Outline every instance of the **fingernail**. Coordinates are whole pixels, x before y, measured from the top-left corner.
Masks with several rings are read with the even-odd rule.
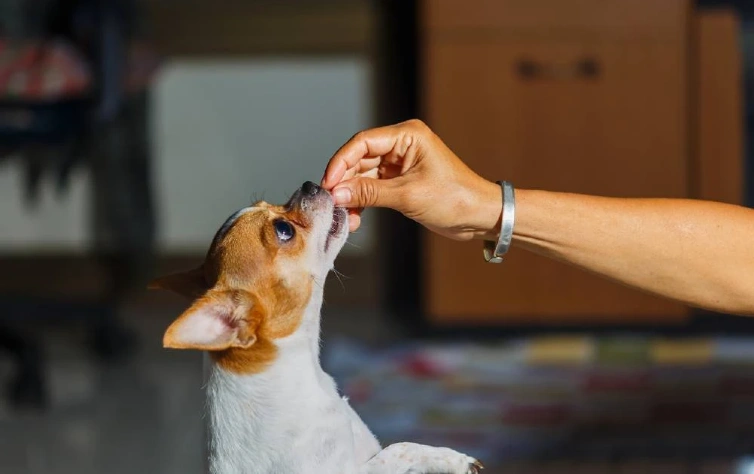
[[[348,188],[344,187],[342,188],[338,188],[333,191],[333,197],[336,204],[346,204],[350,202],[352,197],[351,190]]]

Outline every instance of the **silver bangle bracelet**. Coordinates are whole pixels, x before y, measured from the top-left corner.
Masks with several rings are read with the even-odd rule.
[[[497,242],[489,241],[484,242],[483,252],[485,260],[490,263],[501,263],[511,244],[515,219],[515,193],[512,184],[506,181],[496,181],[502,187],[502,199],[503,201],[500,233]]]

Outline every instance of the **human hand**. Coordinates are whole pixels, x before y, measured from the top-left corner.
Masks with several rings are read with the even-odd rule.
[[[329,161],[322,182],[324,188],[332,191],[336,204],[349,208],[351,232],[359,228],[361,210],[366,207],[387,207],[398,211],[436,233],[458,240],[481,238],[495,240],[502,209],[501,189],[498,185],[482,178],[467,166],[420,120],[412,120],[394,125],[362,131],[349,140]]]

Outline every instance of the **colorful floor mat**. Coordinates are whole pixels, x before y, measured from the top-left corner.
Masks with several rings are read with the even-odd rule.
[[[407,440],[456,448],[494,464],[518,459],[701,458],[740,456],[754,451],[754,339],[674,339],[641,337],[566,337],[536,337],[487,345],[461,344],[409,344],[388,349],[371,349],[346,339],[328,343],[323,361],[353,405],[383,443]]]

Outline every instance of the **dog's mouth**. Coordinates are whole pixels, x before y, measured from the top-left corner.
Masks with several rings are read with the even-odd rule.
[[[333,211],[331,226],[329,230],[326,242],[325,249],[326,251],[328,249],[331,242],[336,238],[340,236],[343,230],[346,223],[347,217],[347,212],[345,208],[339,207],[335,207]]]

